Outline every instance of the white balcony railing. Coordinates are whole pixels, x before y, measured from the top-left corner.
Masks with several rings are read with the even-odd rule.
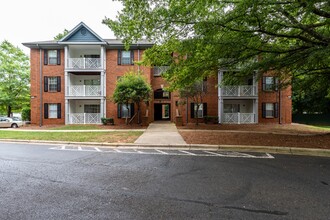
[[[156,76],[160,76],[169,69],[169,66],[154,66],[153,69],[153,75]]]
[[[69,116],[69,124],[100,124],[101,122],[101,114],[99,113],[70,113]]]
[[[101,60],[100,58],[69,58],[66,60],[68,60],[67,64],[67,68],[72,69],[102,69],[102,65]]]
[[[256,118],[256,114],[252,113],[225,113],[223,114],[224,118],[223,119],[223,123],[230,124],[251,124],[256,123],[255,116]]]
[[[101,96],[101,87],[98,85],[72,85],[67,87],[69,92],[68,96]]]
[[[224,96],[257,96],[257,87],[255,86],[246,85],[242,86],[225,86],[221,87],[221,95]]]

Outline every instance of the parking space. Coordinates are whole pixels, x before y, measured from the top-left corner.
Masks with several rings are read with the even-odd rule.
[[[215,157],[250,158],[274,159],[274,156],[268,153],[259,153],[251,152],[247,153],[243,152],[225,151],[198,150],[169,149],[159,148],[143,148],[121,147],[116,148],[104,147],[83,146],[69,145],[63,145],[61,146],[51,147],[50,150],[71,151],[84,152],[108,153],[129,154],[133,154],[156,155],[165,155],[187,156],[210,157]]]

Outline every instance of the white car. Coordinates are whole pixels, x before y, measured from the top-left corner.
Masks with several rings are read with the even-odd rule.
[[[17,128],[23,126],[23,122],[19,120],[10,118],[8,117],[0,117],[0,127],[3,128]]]

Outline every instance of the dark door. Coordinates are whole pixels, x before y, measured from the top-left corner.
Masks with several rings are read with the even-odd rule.
[[[155,122],[157,120],[170,120],[170,104],[154,104],[154,118]]]

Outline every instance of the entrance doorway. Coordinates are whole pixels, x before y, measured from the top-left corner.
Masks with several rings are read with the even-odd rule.
[[[157,120],[170,120],[170,104],[154,104],[154,118],[155,122]]]

